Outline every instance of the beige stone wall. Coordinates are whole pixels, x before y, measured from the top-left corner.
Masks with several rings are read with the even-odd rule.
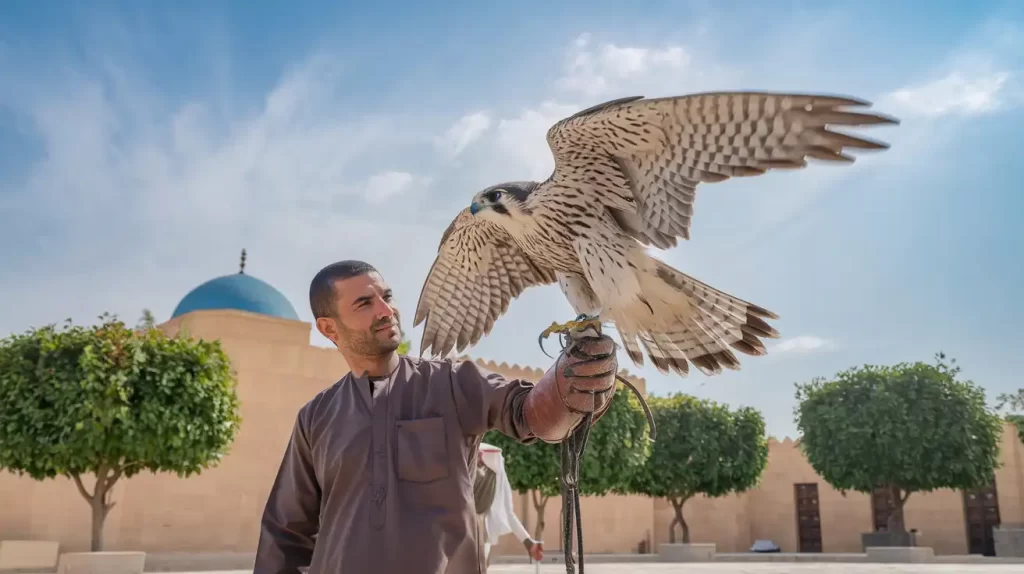
[[[823,552],[861,552],[861,533],[873,530],[870,496],[856,492],[840,493],[818,477],[800,451],[799,445],[788,439],[781,441],[771,439],[768,464],[758,487],[742,495],[734,495],[712,500],[702,497],[691,500],[684,507],[684,516],[690,526],[692,542],[716,542],[719,552],[744,552],[758,539],[771,539],[785,552],[797,552],[797,528],[794,484],[817,482],[821,517]],[[916,493],[908,499],[906,510],[907,527],[918,529],[920,544],[934,547],[936,554],[967,554],[967,540],[962,493],[944,489],[929,493]],[[995,472],[1001,523],[1024,523],[1024,448],[1013,425],[1005,424],[1001,441],[1001,467]],[[658,499],[654,503],[655,543],[668,542],[668,526],[675,514],[670,503]]]
[[[150,551],[254,551],[257,542],[259,518],[298,409],[320,390],[338,380],[348,369],[339,352],[309,345],[311,324],[231,311],[195,312],[161,326],[169,334],[183,328],[193,336],[221,340],[238,373],[243,422],[238,439],[221,465],[191,479],[145,474],[118,483],[113,494],[117,504],[110,514],[105,531],[108,550],[139,549]],[[699,497],[688,502],[684,512],[695,542],[715,542],[720,552],[743,552],[758,538],[772,539],[788,552],[796,551],[795,482],[818,482],[822,518],[823,542],[825,552],[859,552],[861,532],[872,529],[869,496],[853,493],[841,495],[818,478],[791,439],[771,442],[768,467],[758,488],[746,494],[711,500]],[[60,479],[40,483],[0,472],[0,539],[44,539],[60,541],[64,552],[89,549],[89,510],[70,480]],[[636,552],[642,542],[651,547],[667,540],[672,511],[668,502],[640,497],[608,496],[582,499],[587,552]],[[907,511],[908,525],[922,530],[921,539],[941,554],[966,553],[963,504],[959,492],[942,491],[912,496]],[[996,475],[1002,522],[1024,524],[1024,450],[1013,428],[1007,425],[1002,442],[1002,466]],[[551,552],[559,548],[560,499],[547,501],[545,546]],[[513,378],[537,379],[543,371],[479,360],[479,364]],[[515,501],[520,518],[532,532],[536,513],[525,494]],[[505,536],[496,553],[523,552],[512,536]],[[635,380],[644,393],[644,380]]]

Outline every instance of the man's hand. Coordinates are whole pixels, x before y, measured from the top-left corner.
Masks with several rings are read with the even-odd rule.
[[[588,337],[582,338],[567,347],[556,363],[556,368],[560,369],[566,383],[565,402],[570,409],[582,413],[601,413],[614,394],[616,386],[617,359],[614,340],[603,335],[598,337]]]
[[[616,390],[617,360],[614,341],[608,336],[582,336],[564,350],[555,363],[528,394],[523,406],[523,413],[531,433],[545,442],[559,442],[565,439],[587,413],[593,413],[595,421],[605,412]]]
[[[528,554],[532,560],[539,562],[543,560],[543,543],[527,538],[523,540],[523,544]]]

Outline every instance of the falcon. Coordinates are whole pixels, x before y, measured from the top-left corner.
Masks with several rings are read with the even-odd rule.
[[[698,187],[734,178],[756,176],[772,170],[805,168],[809,159],[845,164],[854,162],[849,150],[884,150],[887,144],[840,132],[834,128],[895,124],[899,120],[866,111],[870,102],[846,97],[790,93],[724,92],[649,99],[639,96],[613,100],[584,110],[554,124],[546,134],[555,162],[553,173],[544,182],[524,181],[502,183],[479,191],[443,233],[436,258],[423,285],[414,318],[414,327],[424,322],[420,355],[445,356],[477,343],[507,311],[510,301],[532,287],[557,283],[578,316],[576,321],[550,327],[544,334],[612,323],[633,363],[643,367],[645,355],[661,373],[689,374],[689,363],[708,376],[741,367],[734,350],[753,357],[767,353],[763,339],[780,336],[768,322],[779,318],[774,312],[706,284],[650,255],[647,249],[676,247],[679,237],[688,241]]]

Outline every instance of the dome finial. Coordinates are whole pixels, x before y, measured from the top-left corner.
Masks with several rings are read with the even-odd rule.
[[[245,249],[243,248],[241,252],[240,263],[239,274],[244,274],[245,267],[247,254]]]

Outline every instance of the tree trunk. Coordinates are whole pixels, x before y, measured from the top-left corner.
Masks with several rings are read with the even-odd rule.
[[[670,543],[675,543],[675,524],[680,524],[682,532],[682,544],[690,544],[690,533],[688,525],[683,515],[683,504],[693,495],[688,495],[683,497],[672,497],[668,499],[672,504],[675,511],[675,516],[670,526]]]
[[[91,536],[91,551],[95,552],[103,550],[104,543],[103,536],[104,525],[109,509],[101,499],[94,498],[90,503],[92,511]]]
[[[115,504],[110,499],[113,487],[123,472],[122,468],[113,469],[105,465],[101,465],[95,472],[96,482],[92,493],[85,488],[80,475],[76,473],[71,475],[80,493],[90,505],[92,518],[91,527],[91,551],[96,552],[104,549],[103,532],[106,517]]]
[[[533,535],[534,540],[541,541],[543,540],[543,534],[545,526],[545,508],[549,497],[542,495],[536,490],[532,492],[532,500],[536,514],[536,523]]]
[[[904,513],[904,505],[911,492],[903,492],[898,486],[889,486],[889,494],[888,498],[889,508],[889,515],[887,519],[887,530],[890,532],[897,532],[901,533],[906,532],[905,518]]]

